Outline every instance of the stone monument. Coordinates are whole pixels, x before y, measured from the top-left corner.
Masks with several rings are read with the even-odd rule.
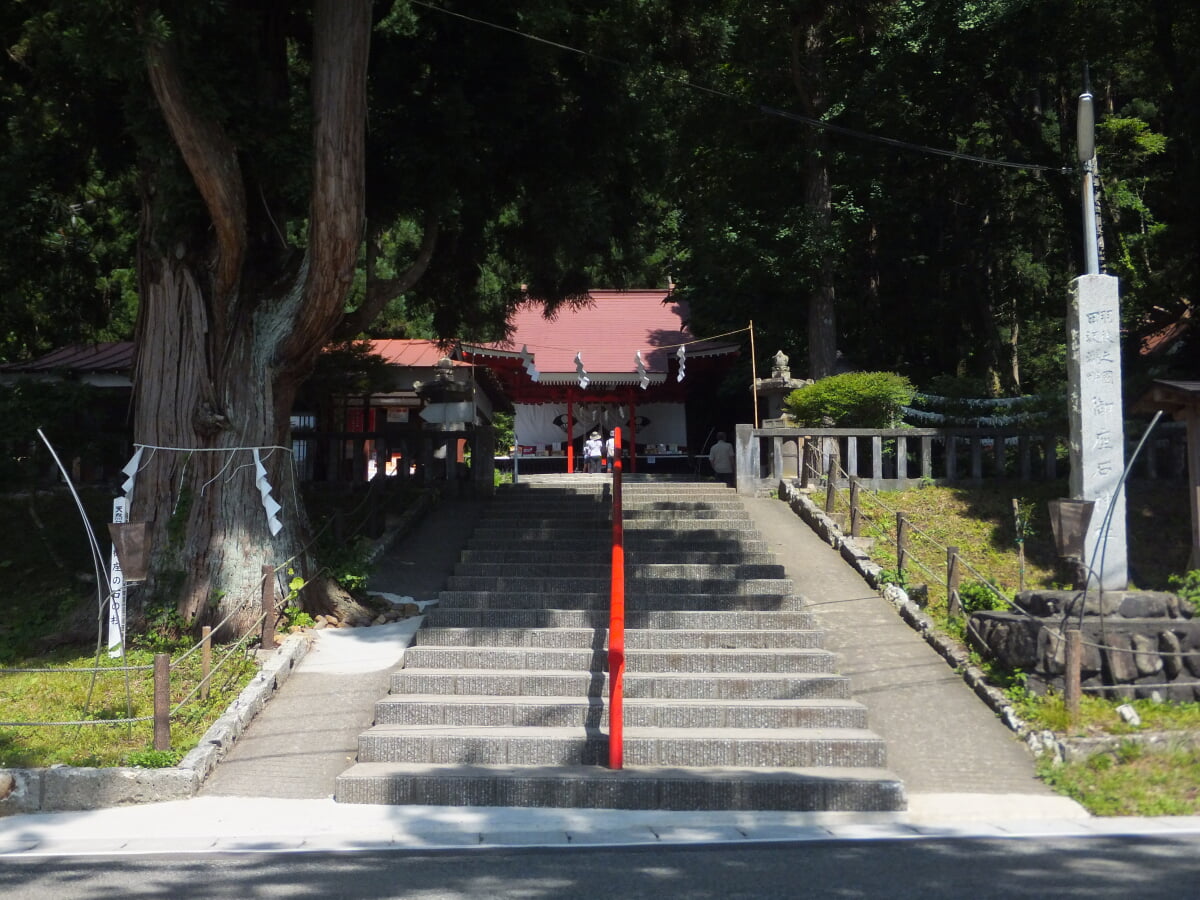
[[[766,410],[763,420],[763,427],[783,426],[783,401],[792,391],[812,382],[804,380],[793,379],[790,372],[789,357],[780,350],[772,358],[771,378],[767,379],[755,379],[755,389],[759,397],[763,398],[766,404]],[[783,441],[779,449],[782,455],[782,474],[784,478],[796,478],[799,474],[799,444],[794,438]]]
[[[1091,569],[1090,587],[1122,591],[1128,586],[1125,494],[1121,479],[1124,467],[1124,443],[1118,281],[1114,276],[1091,274],[1078,277],[1071,284],[1068,320],[1068,378],[1070,433],[1070,498],[1094,501],[1095,506],[1086,538],[1084,563]]]

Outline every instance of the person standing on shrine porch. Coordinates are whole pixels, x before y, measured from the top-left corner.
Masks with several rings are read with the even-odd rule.
[[[734,486],[735,452],[733,445],[727,441],[725,432],[717,432],[716,440],[709,450],[708,458],[714,475],[728,486]]]
[[[585,473],[598,474],[600,470],[601,458],[603,454],[603,444],[599,432],[593,431],[584,445],[583,450],[585,465]]]

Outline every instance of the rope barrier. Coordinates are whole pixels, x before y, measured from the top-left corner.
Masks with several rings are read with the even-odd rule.
[[[0,722],[0,727],[9,728],[36,727],[72,727],[79,726],[133,724],[153,721],[153,716],[113,719],[39,722]]]
[[[203,688],[206,683],[210,683],[216,674],[235,653],[241,650],[250,637],[251,631],[247,633],[233,643],[229,649],[211,669],[206,679],[201,679],[179,702],[169,713],[172,718]],[[264,612],[255,623],[255,627],[261,626],[266,614]]]
[[[114,673],[138,671],[148,671],[152,669],[152,665],[139,665],[137,666],[64,667],[55,668],[51,667],[35,668],[0,668],[0,674],[88,674],[100,672],[110,672]]]

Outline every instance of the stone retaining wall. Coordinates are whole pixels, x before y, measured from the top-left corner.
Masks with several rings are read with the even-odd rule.
[[[1027,687],[1040,694],[1051,688],[1062,691],[1065,666],[1065,628],[1079,628],[1083,638],[1081,673],[1083,688],[1090,694],[1118,698],[1154,698],[1181,701],[1200,700],[1200,620],[1193,620],[1193,609],[1175,595],[1158,592],[1111,591],[1106,593],[1046,590],[1021,592],[1014,599],[1020,611],[972,613],[967,635],[972,645],[1008,670],[1028,673]]]

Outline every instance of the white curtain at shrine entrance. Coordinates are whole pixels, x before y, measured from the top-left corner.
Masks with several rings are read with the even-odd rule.
[[[560,450],[566,439],[567,404],[515,404],[514,428],[517,444],[542,448],[548,445],[557,445]],[[683,403],[639,403],[633,411],[637,416],[636,439],[639,444],[671,445],[685,447],[687,442],[686,415]],[[622,427],[625,434],[630,434],[630,404],[575,402],[573,406],[573,438],[578,438],[596,428],[607,434],[615,427]]]

